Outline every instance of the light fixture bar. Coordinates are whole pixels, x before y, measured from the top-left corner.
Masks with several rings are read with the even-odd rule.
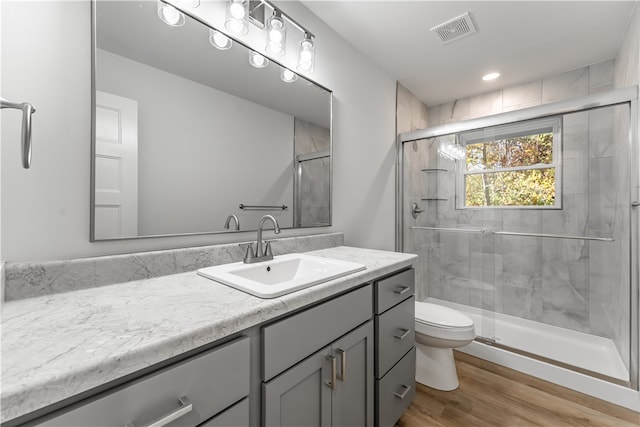
[[[280,9],[267,0],[261,0],[261,3],[267,6],[273,10],[271,11],[277,11],[282,17],[287,19],[290,23],[300,31],[307,34],[312,37],[315,37],[313,33],[312,33]]]

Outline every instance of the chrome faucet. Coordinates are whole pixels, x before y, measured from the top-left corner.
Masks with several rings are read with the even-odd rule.
[[[225,229],[229,229],[230,225],[230,221],[233,219],[235,222],[235,230],[238,231],[240,230],[239,220],[237,216],[234,214],[230,214],[226,219],[224,226]]]
[[[272,215],[265,215],[260,220],[258,225],[256,249],[254,253],[252,243],[247,244],[246,254],[244,259],[244,263],[253,263],[271,260],[274,258],[271,250],[270,241],[265,241],[265,246],[263,251],[262,246],[263,246],[262,235],[263,227],[266,220],[270,220],[273,224],[275,234],[280,234],[280,229],[277,221]]]

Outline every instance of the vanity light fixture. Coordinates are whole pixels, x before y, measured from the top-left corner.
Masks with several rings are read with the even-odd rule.
[[[286,27],[281,13],[278,9],[274,9],[272,16],[268,18],[266,26],[267,27],[266,52],[272,55],[278,56],[282,56],[285,54],[286,40],[286,35],[287,27]]]
[[[244,35],[248,33],[249,27],[249,0],[228,0],[227,5],[227,14],[225,26],[229,31],[237,35]]]
[[[179,11],[174,7],[159,0],[157,2],[157,9],[158,17],[165,23],[170,26],[175,27],[183,26],[186,20],[184,14]]]
[[[209,40],[210,44],[220,50],[225,50],[230,49],[233,43],[231,39],[220,31],[209,29]]]
[[[299,43],[298,61],[297,70],[303,72],[309,73],[313,71],[314,67],[315,59],[315,44],[313,40],[313,36],[309,33],[305,33],[304,37]]]
[[[281,80],[284,82],[288,83],[292,83],[296,81],[298,76],[292,71],[286,68],[282,68],[281,73]]]
[[[500,75],[500,73],[496,72],[492,72],[483,76],[482,79],[484,81],[491,81],[497,79]]]
[[[253,67],[258,68],[262,68],[266,67],[269,63],[269,60],[265,57],[257,52],[253,51],[252,50],[249,54],[249,62]]]

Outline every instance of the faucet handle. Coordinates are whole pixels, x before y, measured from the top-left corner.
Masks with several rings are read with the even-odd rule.
[[[242,248],[246,248],[245,256],[244,261],[248,261],[252,259],[256,256],[253,249],[253,243],[246,243],[244,244],[240,244],[238,245]]]
[[[278,241],[276,240],[264,240],[265,244],[264,255],[266,256],[273,257],[273,255],[271,247],[271,243],[276,242]]]

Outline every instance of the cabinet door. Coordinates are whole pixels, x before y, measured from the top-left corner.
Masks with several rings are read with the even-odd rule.
[[[331,350],[329,346],[310,356],[299,364],[287,370],[267,383],[263,384],[263,421],[265,426],[290,426],[294,427],[321,426],[331,425]]]
[[[370,321],[363,325],[333,343],[332,352],[337,362],[337,379],[335,389],[332,396],[332,426],[372,426],[374,418],[374,376],[373,372],[374,334],[373,322]]]

